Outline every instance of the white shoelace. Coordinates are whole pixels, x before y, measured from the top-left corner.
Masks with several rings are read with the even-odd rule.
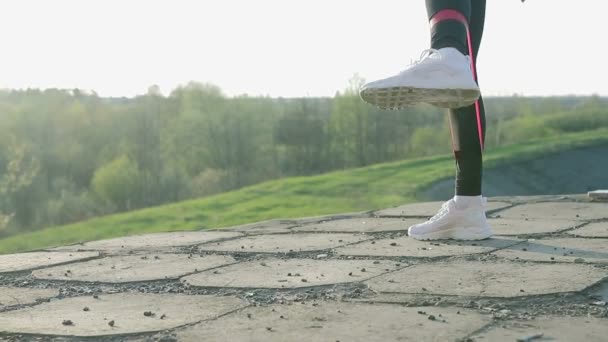
[[[404,71],[414,66],[423,62],[429,58],[434,54],[437,54],[437,56],[441,56],[441,53],[436,49],[431,48],[429,49],[425,49],[421,54],[418,60],[411,60],[410,64]]]
[[[449,200],[451,201],[444,202],[441,207],[439,211],[434,216],[429,219],[429,222],[434,222],[444,217],[449,212],[450,206],[450,202],[453,200]]]

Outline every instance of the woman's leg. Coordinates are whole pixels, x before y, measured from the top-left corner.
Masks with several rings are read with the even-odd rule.
[[[437,215],[427,222],[412,226],[408,231],[410,236],[424,240],[452,238],[463,240],[474,240],[487,238],[493,234],[487,222],[483,200],[481,196],[482,159],[485,124],[483,101],[480,97],[473,105],[449,110],[450,126],[457,169],[456,176],[456,197],[445,204]],[[469,56],[472,62],[471,71],[476,82],[477,78],[475,65],[483,31],[485,11],[485,0],[426,0],[427,8],[431,25],[431,46],[436,49],[454,48]]]
[[[469,56],[473,62],[473,74],[477,82],[476,61],[483,32],[485,13],[485,0],[427,0],[426,3],[428,16],[431,23],[431,46],[437,49],[452,47]],[[482,183],[482,153],[485,134],[485,113],[481,96],[477,102],[469,106],[449,110],[449,117],[453,148],[456,161],[456,182],[455,191],[457,196],[480,196]]]
[[[427,15],[431,24],[431,48],[438,49],[449,47],[456,48],[463,54],[468,55],[469,51],[467,43],[467,28],[461,20],[454,19],[448,20],[439,20],[433,22],[434,19],[447,13],[454,11],[461,15],[466,22],[470,22],[471,10],[471,0],[426,0]]]
[[[449,110],[449,118],[456,164],[456,182],[455,191],[457,196],[480,196],[482,192],[482,154],[485,137],[485,114],[483,100],[481,96],[475,104],[465,107]],[[466,54],[470,56],[473,62],[473,70],[475,79],[478,83],[478,76],[476,70],[476,62],[483,32],[486,2],[485,0],[470,0],[469,32],[470,46],[468,43]]]

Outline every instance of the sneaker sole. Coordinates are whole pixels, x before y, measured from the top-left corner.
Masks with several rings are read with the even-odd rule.
[[[455,240],[483,240],[489,238],[494,235],[492,229],[487,226],[485,227],[478,227],[456,228],[448,229],[430,233],[417,235],[410,235],[408,231],[409,236],[417,240],[446,240],[450,239]]]
[[[472,105],[479,98],[480,94],[479,89],[437,89],[406,87],[393,87],[389,88],[366,89],[360,92],[361,97],[364,101],[383,109],[393,110],[408,107],[420,103],[428,103],[443,108],[458,108]]]

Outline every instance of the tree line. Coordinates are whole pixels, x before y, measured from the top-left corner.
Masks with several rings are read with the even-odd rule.
[[[194,82],[177,88],[164,97],[156,86],[150,87],[147,94],[133,98],[106,98],[78,90],[47,89],[9,90],[0,91],[0,237],[53,225],[63,224],[103,215],[220,193],[263,181],[283,177],[309,175],[403,159],[451,152],[445,110],[423,105],[397,111],[383,111],[367,105],[358,98],[357,90],[362,80],[355,77],[345,90],[330,98],[306,98],[292,99],[242,96],[226,97],[217,86]],[[563,132],[587,130],[608,125],[607,101],[599,96],[534,98],[515,97],[487,98],[487,148]]]

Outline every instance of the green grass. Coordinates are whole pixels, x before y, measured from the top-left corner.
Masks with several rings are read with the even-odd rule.
[[[434,182],[453,175],[454,169],[452,155],[438,156],[387,163],[361,168],[308,177],[296,177],[270,181],[223,194],[125,213],[101,217],[68,225],[53,227],[0,240],[0,254],[31,250],[80,242],[137,234],[168,231],[206,229],[230,226],[276,218],[290,218],[369,210],[394,206],[416,201],[417,194]],[[580,147],[608,142],[608,129],[562,135],[489,150],[485,156],[485,164],[488,169],[504,163],[533,158],[537,156]]]

